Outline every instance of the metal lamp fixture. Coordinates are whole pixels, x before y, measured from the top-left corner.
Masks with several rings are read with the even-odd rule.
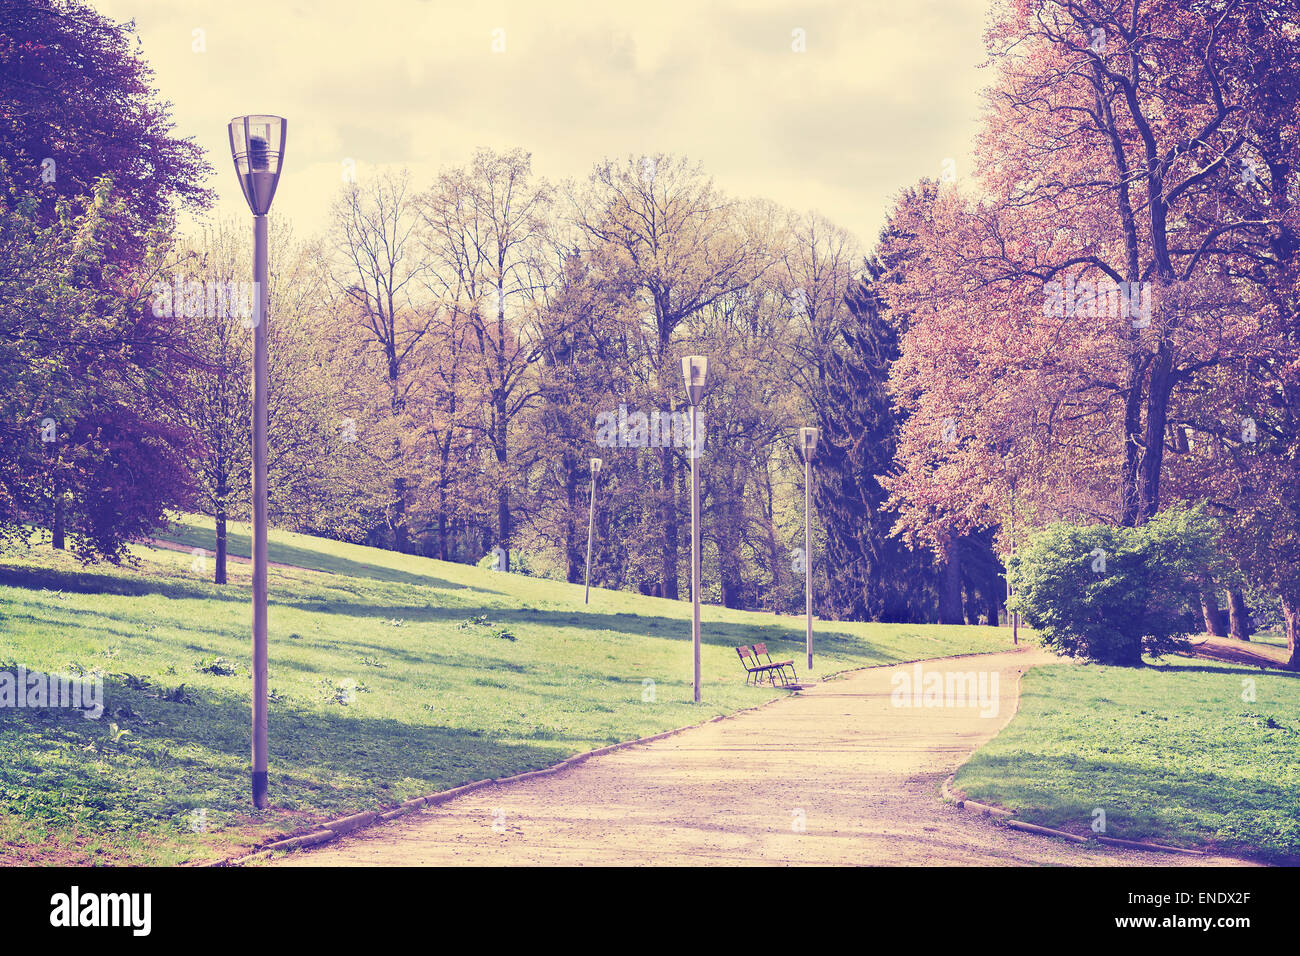
[[[704,356],[688,356],[682,358],[682,367],[687,399],[692,407],[698,404],[703,395],[708,369],[708,358]]]
[[[803,456],[806,461],[810,460],[815,449],[819,435],[819,430],[815,427],[802,427],[800,430],[800,445]]]
[[[228,129],[236,175],[254,218],[254,267],[255,307],[254,322],[252,514],[253,522],[253,613],[252,794],[255,807],[267,806],[268,775],[267,766],[268,687],[267,620],[267,373],[268,250],[267,217],[282,170],[287,124],[283,118],[269,115],[249,115],[231,119]]]
[[[589,531],[586,564],[584,604],[589,603],[590,576],[592,548],[594,525],[594,500],[596,481],[596,477],[600,471],[602,464],[602,458],[590,458],[591,492],[589,510]]]
[[[811,517],[811,463],[819,435],[818,429],[814,427],[801,427],[799,435],[800,447],[805,464],[805,558],[804,563],[806,610],[806,641],[807,667],[811,670],[813,666],[812,593]]]
[[[691,536],[692,546],[691,569],[691,585],[693,608],[692,631],[694,662],[694,702],[698,704],[701,700],[701,654],[699,589],[700,585],[699,498],[697,462],[699,437],[696,425],[696,407],[704,395],[709,360],[704,356],[688,356],[681,359],[686,396],[690,404],[691,517]]]
[[[287,131],[287,122],[284,118],[268,115],[250,115],[233,118],[227,127],[237,176],[249,207],[255,216],[264,216],[268,214],[280,176]]]

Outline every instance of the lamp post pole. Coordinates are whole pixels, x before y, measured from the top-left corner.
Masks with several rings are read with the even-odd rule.
[[[251,788],[254,807],[266,808],[268,799],[267,478],[267,328],[269,297],[268,270],[268,214],[282,168],[287,125],[283,118],[269,115],[250,115],[233,118],[227,128],[237,177],[254,218],[254,296],[253,333],[254,338],[252,440],[253,607],[252,612],[252,757]]]
[[[689,454],[691,465],[691,560],[692,628],[694,675],[694,703],[701,703],[701,640],[699,591],[700,587],[699,498],[697,458],[702,444],[697,426],[697,406],[703,394],[707,373],[708,359],[703,356],[690,356],[682,359],[682,365],[687,397],[690,404],[690,435]]]
[[[813,646],[812,585],[811,516],[811,461],[818,436],[818,429],[804,426],[800,431],[800,441],[805,463],[805,562],[806,639],[807,667],[810,671],[813,667]]]
[[[254,286],[258,300],[254,331],[253,418],[253,615],[252,790],[254,806],[264,809],[268,800],[268,649],[267,626],[267,335],[266,323],[268,300],[267,216],[257,214],[254,218]]]
[[[700,583],[699,504],[699,496],[697,456],[695,445],[696,427],[696,406],[692,403],[690,411],[691,444],[690,448],[691,470],[691,526],[692,544],[691,557],[692,623],[694,673],[693,682],[695,703],[701,703],[701,642],[699,589]]]
[[[591,488],[589,510],[589,528],[586,561],[584,604],[589,603],[590,576],[594,525],[594,500],[596,484],[596,477],[600,470],[602,463],[602,459],[593,457],[590,461],[591,471]]]

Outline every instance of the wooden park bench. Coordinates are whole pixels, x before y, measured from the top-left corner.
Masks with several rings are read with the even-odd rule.
[[[765,643],[757,643],[752,646],[756,662],[760,655],[766,658],[766,666],[777,668],[783,682],[797,682],[798,678],[792,660],[773,662]],[[785,672],[787,668],[789,672],[787,681]]]
[[[748,646],[740,646],[735,649],[746,672],[746,685],[752,678],[756,684],[761,682],[762,678],[768,674],[772,667],[760,665],[756,658],[752,658],[752,649]]]
[[[765,644],[757,644],[752,647],[742,646],[735,648],[746,671],[746,684],[752,679],[756,685],[765,679],[774,684],[779,680],[784,686],[791,687],[791,678],[795,679],[792,661],[778,662],[772,661]],[[768,658],[766,664],[758,658],[760,653]],[[785,672],[788,666],[790,675]]]

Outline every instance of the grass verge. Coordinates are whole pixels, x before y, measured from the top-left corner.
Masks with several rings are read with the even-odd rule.
[[[1000,735],[980,749],[958,773],[954,785],[972,799],[1016,810],[1018,819],[1086,835],[1098,832],[1124,839],[1147,840],[1281,862],[1300,860],[1300,675],[1173,656],[1162,663],[1141,669],[1069,664],[1041,666],[1023,676],[1018,714]]]

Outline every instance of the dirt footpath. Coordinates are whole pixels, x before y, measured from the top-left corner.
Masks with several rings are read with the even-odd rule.
[[[1209,659],[1260,667],[1287,670],[1288,652],[1285,648],[1221,637],[1204,637],[1190,641],[1193,655]]]
[[[315,850],[286,856],[280,865],[654,865],[813,864],[1004,865],[1045,864],[1162,865],[1237,864],[1235,860],[1084,847],[1062,840],[1016,832],[940,800],[941,782],[1009,721],[1015,710],[1020,672],[1049,658],[1041,649],[924,662],[921,673],[984,673],[987,691],[997,673],[997,714],[991,717],[988,695],[982,706],[904,707],[891,704],[894,675],[915,676],[914,665],[869,669],[813,686],[797,696],[660,741],[599,756],[554,775],[484,789]]]

